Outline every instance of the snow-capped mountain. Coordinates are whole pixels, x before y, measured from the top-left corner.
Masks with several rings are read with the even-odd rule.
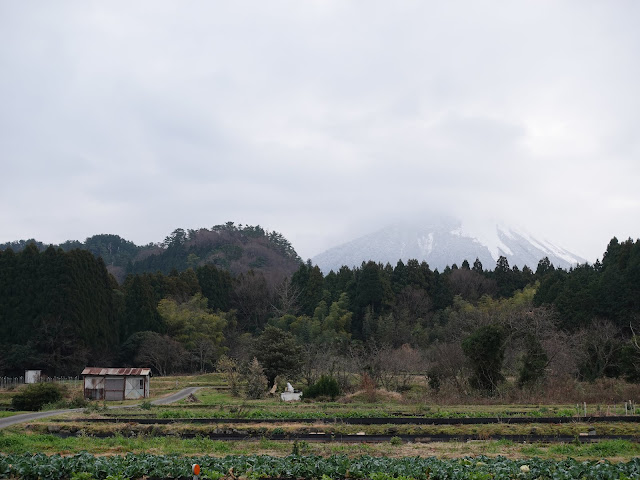
[[[383,229],[330,249],[312,258],[312,262],[320,267],[323,272],[336,271],[342,266],[360,266],[362,262],[371,260],[394,266],[400,258],[405,262],[410,259],[427,262],[431,268],[441,270],[456,263],[459,267],[465,259],[472,265],[477,257],[485,269],[494,270],[497,259],[501,256],[506,256],[510,266],[517,265],[520,269],[527,264],[534,272],[541,258],[548,257],[555,267],[569,268],[586,261],[582,258],[550,242],[538,240],[524,231],[498,224],[474,226],[464,225],[460,220],[444,217],[423,222],[420,226],[404,223],[391,225]]]

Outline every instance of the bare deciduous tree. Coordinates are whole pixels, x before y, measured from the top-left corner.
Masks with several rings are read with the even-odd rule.
[[[421,373],[424,366],[420,353],[408,344],[404,344],[400,348],[394,349],[386,347],[379,352],[381,369],[380,372],[380,382],[387,390],[400,391],[407,390],[412,379],[415,375]]]
[[[605,376],[615,370],[616,366],[615,363],[618,358],[622,346],[621,331],[610,321],[605,319],[597,318],[592,321],[591,326],[578,332],[582,348],[581,375],[590,380]]]
[[[246,396],[250,399],[255,399],[262,398],[266,393],[268,385],[268,381],[263,368],[255,356],[249,365],[248,365],[245,377],[246,381]]]
[[[292,315],[296,315],[299,310],[298,300],[300,296],[300,291],[296,286],[291,283],[290,278],[287,277],[275,287],[274,294],[274,301],[271,305],[272,311],[278,318],[288,314]]]
[[[468,375],[465,358],[460,342],[441,343],[437,342],[430,346],[425,353],[426,363],[425,368],[427,379],[430,385],[436,386],[444,380],[447,380],[452,382],[461,389],[467,384],[465,380]]]
[[[451,290],[454,295],[459,295],[466,300],[473,303],[477,302],[483,295],[493,296],[497,291],[497,285],[495,280],[486,278],[485,276],[473,270],[461,268],[461,269],[452,270],[448,278],[449,283]]]
[[[179,371],[185,360],[186,356],[186,352],[180,343],[167,336],[163,336],[156,333],[151,333],[140,346],[140,351],[136,357],[136,363],[143,365],[148,365],[155,369],[161,376],[166,376],[167,374]]]
[[[231,390],[232,396],[238,396],[240,392],[239,388],[240,374],[237,363],[235,360],[223,354],[218,360],[216,364],[216,369],[223,374]]]

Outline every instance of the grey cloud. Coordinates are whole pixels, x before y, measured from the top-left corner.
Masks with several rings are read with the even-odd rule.
[[[156,241],[178,226],[193,228],[224,222],[257,223],[285,234],[304,257],[403,215],[418,215],[426,208],[518,219],[531,229],[593,260],[613,234],[640,231],[637,187],[639,146],[635,129],[639,119],[640,33],[636,26],[640,5],[622,0],[611,2],[394,2],[237,2],[225,4],[195,1],[184,5],[170,2],[3,3],[0,7],[0,156],[4,176],[0,182],[2,241],[34,236],[55,241],[109,230],[140,242]]]

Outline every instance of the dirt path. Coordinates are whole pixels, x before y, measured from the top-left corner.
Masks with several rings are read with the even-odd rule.
[[[42,418],[58,415],[76,412],[80,412],[84,409],[61,409],[42,412],[36,412],[16,415],[4,418],[0,418],[0,428],[4,428],[16,424],[30,421]],[[188,396],[198,390],[199,387],[189,387],[166,397],[154,400],[151,403],[155,405],[163,405],[172,403],[180,400]],[[139,404],[134,405],[124,406],[113,406],[108,408],[132,408],[138,406]]]

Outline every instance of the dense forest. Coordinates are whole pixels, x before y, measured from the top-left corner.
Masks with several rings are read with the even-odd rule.
[[[402,390],[409,374],[425,374],[432,388],[475,389],[494,392],[508,376],[522,389],[553,379],[572,378],[591,380],[603,377],[622,377],[630,381],[640,381],[640,348],[635,334],[640,330],[640,241],[611,239],[601,261],[565,270],[555,268],[545,257],[533,268],[510,267],[504,256],[490,267],[466,258],[440,272],[416,260],[383,265],[371,261],[324,275],[316,265],[302,262],[289,242],[277,233],[230,223],[209,230],[189,231],[177,230],[161,244],[140,248],[115,236],[104,235],[55,247],[29,242],[6,243],[0,253],[0,375],[22,375],[27,368],[41,368],[49,375],[78,375],[84,366],[151,366],[158,375],[182,371],[212,371],[221,357],[246,366],[256,357],[272,382],[277,374],[311,383],[324,373],[343,380],[350,372],[363,373],[385,388]],[[127,274],[118,282],[106,267],[118,266]]]
[[[84,242],[70,240],[54,247],[59,248],[66,252],[78,249],[86,250],[103,259],[108,271],[121,283],[131,273],[161,272],[168,275],[172,270],[181,271],[203,265],[214,265],[235,274],[245,272],[250,269],[263,272],[267,276],[277,276],[287,275],[296,269],[301,260],[287,239],[281,233],[268,231],[259,226],[237,225],[231,222],[215,226],[210,229],[202,228],[197,230],[177,228],[161,242],[139,246],[117,235],[107,234],[96,235],[88,238]],[[32,243],[39,251],[43,251],[50,246],[32,239],[0,244],[0,250],[10,249],[18,253]]]

